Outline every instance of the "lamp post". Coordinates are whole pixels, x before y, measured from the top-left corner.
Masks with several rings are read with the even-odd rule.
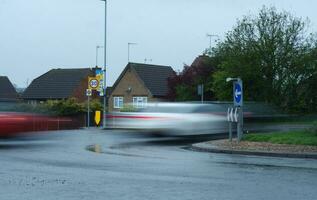
[[[98,65],[98,50],[99,48],[103,48],[103,46],[101,46],[97,45],[96,48],[96,68]]]
[[[106,74],[107,56],[107,0],[100,0],[105,2],[105,24],[104,41],[104,66],[103,70],[104,78],[104,84],[103,88],[104,92],[103,101],[103,128],[107,127],[106,126]]]
[[[130,46],[133,45],[137,45],[137,43],[128,42],[128,64],[130,61]]]

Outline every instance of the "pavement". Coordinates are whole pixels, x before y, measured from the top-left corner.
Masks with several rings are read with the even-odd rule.
[[[214,139],[214,135],[196,135],[190,136],[156,135],[124,131],[92,129],[46,132],[36,133],[36,136],[6,140],[0,140],[0,199],[10,200],[21,199],[27,200],[84,199],[112,199],[116,200],[127,199],[154,199],[177,199],[224,200],[245,199],[282,199],[294,200],[301,199],[316,199],[317,193],[317,159],[307,159],[285,158],[196,152],[189,149],[192,144]]]

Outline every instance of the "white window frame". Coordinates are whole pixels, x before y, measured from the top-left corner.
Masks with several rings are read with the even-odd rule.
[[[113,108],[123,108],[123,97],[121,96],[117,96],[113,97]]]
[[[147,106],[148,98],[147,96],[134,96],[133,99],[133,107],[138,108],[145,108]]]

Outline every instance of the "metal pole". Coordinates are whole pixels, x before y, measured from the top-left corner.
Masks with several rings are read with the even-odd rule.
[[[241,130],[241,139],[243,135],[244,123],[244,119],[243,108],[243,104],[242,104],[240,109],[240,113],[239,118],[240,116]],[[243,82],[240,78],[239,80],[241,83],[241,88],[243,92]],[[243,94],[241,97],[241,101],[243,101]]]
[[[204,85],[202,83],[201,88],[201,101],[203,105],[204,97]]]
[[[239,113],[238,126],[239,134],[238,141],[240,142],[243,136],[243,105],[242,103],[240,107],[239,105]],[[242,92],[243,90],[243,83],[241,79],[239,77],[237,81],[240,82],[241,88]],[[241,101],[243,102],[243,94],[241,97]]]
[[[232,122],[229,121],[229,141],[232,142]]]
[[[98,46],[96,46],[96,65],[95,65],[97,68],[98,64]]]
[[[232,140],[232,129],[231,114],[231,109],[233,109],[229,107],[227,111],[227,120],[229,124],[229,139],[231,143]]]
[[[243,134],[243,129],[242,122],[243,120],[242,107],[238,107],[239,111],[238,118],[237,126],[238,142],[240,142],[242,138]]]
[[[130,43],[128,43],[128,64],[130,60]]]
[[[90,98],[88,95],[88,103],[87,108],[88,106],[87,111],[87,128],[91,127],[90,126]]]
[[[107,0],[103,0],[105,3],[105,28],[104,49],[104,86],[103,90],[104,88],[103,109],[103,128],[107,127],[106,126],[106,74],[107,58]]]
[[[97,45],[96,48],[96,66],[98,66],[98,52],[99,48],[103,48],[103,46],[101,46]]]

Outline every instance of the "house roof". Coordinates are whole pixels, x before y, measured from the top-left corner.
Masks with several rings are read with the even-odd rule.
[[[118,84],[125,73],[129,68],[133,69],[141,80],[151,93],[154,96],[166,96],[168,91],[168,77],[172,76],[175,72],[173,70],[170,66],[154,65],[149,64],[133,63],[128,63],[128,64],[114,84],[112,88],[115,88],[117,84]]]
[[[0,101],[9,101],[16,100],[18,96],[18,95],[14,87],[8,78],[9,77],[4,76],[0,76]]]
[[[25,90],[22,96],[23,99],[58,99],[67,98],[71,97],[74,91],[87,76],[94,75],[93,70],[89,68],[66,69],[62,69],[53,69],[33,80],[29,87]]]

